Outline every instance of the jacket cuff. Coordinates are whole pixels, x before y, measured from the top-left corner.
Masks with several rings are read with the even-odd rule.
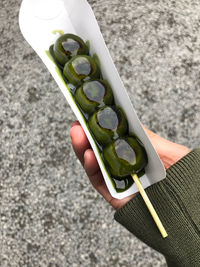
[[[198,233],[200,230],[200,219],[198,209],[199,205],[194,203],[199,203],[200,195],[200,149],[195,149],[189,153],[167,170],[167,175],[165,179],[149,187],[145,190],[169,236],[165,239],[163,239],[142,198],[139,194],[122,207],[121,209],[115,212],[114,216],[115,220],[121,224],[137,237],[147,244],[167,257],[170,255],[170,260],[175,263],[180,262],[180,266],[190,266],[182,264],[183,256],[182,251],[185,246],[185,239],[188,242],[190,249],[195,245],[199,246],[200,240]],[[194,260],[197,252],[193,251],[188,252]]]

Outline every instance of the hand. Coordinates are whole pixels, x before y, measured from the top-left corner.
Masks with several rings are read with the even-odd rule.
[[[116,199],[112,197],[108,190],[104,180],[94,153],[84,132],[81,126],[77,120],[72,125],[70,130],[70,134],[72,141],[73,148],[77,156],[84,168],[91,182],[94,187],[106,200],[109,203],[117,210],[119,209],[135,196],[135,194],[125,198],[121,200]],[[153,145],[164,165],[166,169],[167,169],[187,154],[190,150],[186,147],[169,141],[161,137],[144,127],[145,130]]]

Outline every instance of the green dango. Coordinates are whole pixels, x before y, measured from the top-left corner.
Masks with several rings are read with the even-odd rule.
[[[69,82],[75,86],[79,86],[84,82],[89,80],[98,79],[100,78],[100,70],[94,59],[92,57],[85,55],[79,55],[70,59],[65,65],[63,72],[64,76],[66,77]]]
[[[112,175],[119,178],[122,178],[135,173],[139,173],[142,169],[144,169],[147,164],[148,161],[146,152],[142,144],[137,138],[131,136],[127,136],[125,137],[121,137],[106,146],[103,151],[103,156],[106,164],[111,174]]]
[[[128,124],[125,116],[121,108],[117,107],[105,106],[94,113],[92,112],[102,105],[104,96],[103,91],[100,94],[97,86],[91,95],[90,91],[84,91],[82,86],[82,90],[77,90],[76,100],[82,108],[86,112],[93,113],[88,121],[88,125],[99,145],[105,162],[113,180],[114,186],[117,192],[121,192],[129,188],[133,182],[129,179],[132,177],[140,192],[147,206],[163,237],[163,238],[167,237],[167,233],[161,222],[142,185],[138,177],[141,172],[143,172],[148,161],[146,152],[142,144],[136,136],[129,136],[121,137],[128,134]],[[101,75],[99,64],[92,58],[88,56],[89,53],[88,48],[82,40],[78,37],[72,39],[72,35],[67,34],[60,37],[56,42],[54,46],[53,57],[55,56],[57,65],[61,69],[68,82],[76,88],[88,80],[92,80],[99,79]],[[95,102],[94,106],[90,107],[86,104],[90,103],[85,100],[89,100]],[[64,69],[61,65],[65,65]],[[80,100],[83,95],[82,101]]]
[[[91,116],[88,121],[88,125],[96,140],[101,146],[105,146],[117,138],[126,134],[128,130],[128,125],[126,117],[124,113],[120,107],[112,106],[106,106],[100,109]]]
[[[73,34],[63,34],[57,39],[53,47],[53,51],[57,61],[62,65],[64,66],[66,62],[67,62],[73,57],[79,55],[87,55],[89,54],[89,50],[87,46],[81,38]]]
[[[87,114],[91,114],[95,112],[100,108],[106,105],[114,105],[114,99],[113,95],[112,90],[109,84],[106,80],[94,80],[86,82],[84,84],[77,89],[74,96],[77,102],[83,111]]]

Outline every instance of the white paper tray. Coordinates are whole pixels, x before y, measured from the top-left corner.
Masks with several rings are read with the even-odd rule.
[[[106,170],[97,147],[88,129],[84,119],[81,113],[78,109],[69,90],[64,82],[58,74],[56,70],[56,66],[48,56],[46,52],[59,36],[52,33],[55,30],[61,30],[67,33],[72,33],[76,34],[86,41],[89,40],[90,44],[90,54],[96,53],[100,60],[103,77],[109,81],[113,90],[116,104],[122,107],[126,114],[128,120],[130,132],[134,132],[140,139],[143,143],[147,152],[148,158],[148,164],[145,170],[145,175],[140,178],[144,188],[145,188],[165,178],[166,173],[163,165],[142,127],[122,82],[108,50],[106,46],[93,12],[90,6],[86,0],[24,0],[21,6],[19,20],[21,30],[24,37],[40,57],[52,75],[83,128],[95,153],[107,186],[112,196],[118,199],[126,197],[138,191],[134,183],[129,189],[122,193],[117,193],[113,186],[110,178]]]

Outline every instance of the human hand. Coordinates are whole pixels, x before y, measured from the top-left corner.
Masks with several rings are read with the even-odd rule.
[[[136,194],[132,195],[121,200],[116,199],[112,197],[108,190],[103,177],[97,161],[94,153],[92,149],[84,131],[78,121],[75,121],[72,125],[70,130],[70,134],[72,141],[72,145],[76,155],[80,161],[84,168],[91,182],[94,187],[105,199],[109,203],[117,210],[119,209],[135,196]],[[160,158],[164,165],[165,169],[167,169],[174,164],[183,157],[190,151],[187,147],[174,143],[163,138],[151,131],[144,127],[144,131],[145,130],[152,143]]]

